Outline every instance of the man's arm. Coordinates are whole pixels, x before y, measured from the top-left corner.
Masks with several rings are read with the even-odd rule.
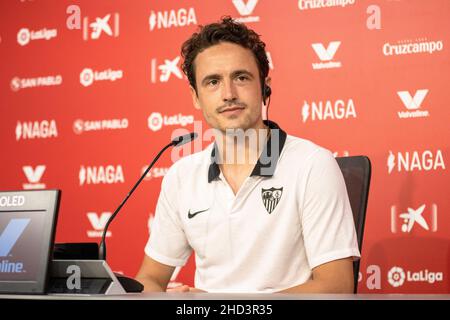
[[[335,260],[318,266],[312,270],[313,275],[312,279],[303,284],[280,291],[282,293],[353,293],[354,288],[353,267],[353,258],[345,258],[343,259]]]
[[[141,267],[136,276],[136,279],[144,285],[144,291],[149,292],[165,292],[168,284],[173,273],[176,267],[166,265],[158,262],[151,258],[145,255]]]

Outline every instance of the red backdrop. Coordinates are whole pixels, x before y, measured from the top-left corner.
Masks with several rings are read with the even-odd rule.
[[[337,156],[365,154],[371,158],[373,171],[362,254],[359,292],[441,293],[450,291],[450,225],[448,193],[449,112],[450,54],[450,0],[337,0],[333,1],[303,0],[271,1],[267,0],[95,1],[8,0],[0,2],[0,144],[1,148],[0,189],[60,188],[63,192],[56,237],[58,242],[98,241],[106,220],[159,149],[168,142],[175,128],[194,129],[193,120],[201,121],[203,115],[192,106],[187,80],[180,72],[180,44],[201,24],[217,21],[222,15],[230,15],[245,22],[263,36],[271,60],[272,94],[270,116],[291,134],[311,140],[335,152]],[[163,156],[111,226],[108,241],[109,264],[116,270],[134,276],[140,265],[163,174],[172,163],[170,152]],[[194,263],[192,259],[172,280],[192,284]],[[200,141],[204,148],[210,141]]]

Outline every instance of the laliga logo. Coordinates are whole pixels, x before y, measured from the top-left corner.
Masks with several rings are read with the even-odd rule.
[[[388,273],[388,282],[392,287],[396,288],[404,285],[405,281],[410,282],[425,282],[429,284],[433,284],[436,282],[443,282],[443,272],[431,272],[427,269],[418,271],[419,272],[413,272],[409,271],[405,272],[403,268],[397,266],[393,266]]]
[[[86,87],[92,85],[92,84],[94,80],[94,75],[93,70],[89,68],[84,68],[80,74],[80,83],[84,86]]]
[[[167,117],[167,116],[162,117],[161,113],[157,112],[153,112],[148,118],[148,127],[153,131],[157,131],[161,129],[163,125],[169,126],[172,125],[178,125],[185,126],[194,122],[194,118],[192,115],[186,116],[184,116],[181,114],[176,115]]]
[[[17,41],[19,45],[24,46],[28,44],[31,40],[43,40],[41,39],[49,40],[57,36],[57,29],[48,29],[44,28],[40,30],[36,31],[31,30],[31,31],[27,28],[22,28],[18,31],[17,36]]]
[[[394,266],[388,273],[388,281],[391,286],[396,287],[402,286],[404,284],[406,276],[404,271],[402,268]]]
[[[121,70],[115,70],[109,69],[102,71],[95,71],[89,68],[86,68],[81,71],[80,76],[80,83],[85,87],[92,85],[94,81],[104,81],[108,80],[110,81],[114,81],[123,77],[123,71]]]
[[[17,35],[17,42],[22,46],[23,46],[27,45],[30,41],[31,37],[29,29],[25,28],[21,28],[23,29],[20,29]]]

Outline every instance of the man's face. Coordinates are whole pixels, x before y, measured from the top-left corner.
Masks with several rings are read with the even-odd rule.
[[[197,109],[201,109],[206,121],[210,126],[223,132],[227,129],[235,129],[240,128],[244,130],[251,128],[262,128],[261,108],[262,102],[261,85],[258,67],[255,57],[250,50],[233,43],[225,42],[207,48],[198,54],[194,61],[196,79],[197,93],[191,86],[191,91],[194,104]]]

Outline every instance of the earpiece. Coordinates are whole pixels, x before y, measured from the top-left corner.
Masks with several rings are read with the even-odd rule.
[[[265,106],[267,104],[267,100],[271,95],[271,90],[270,86],[269,86],[265,84],[264,83],[263,94],[263,102]]]

